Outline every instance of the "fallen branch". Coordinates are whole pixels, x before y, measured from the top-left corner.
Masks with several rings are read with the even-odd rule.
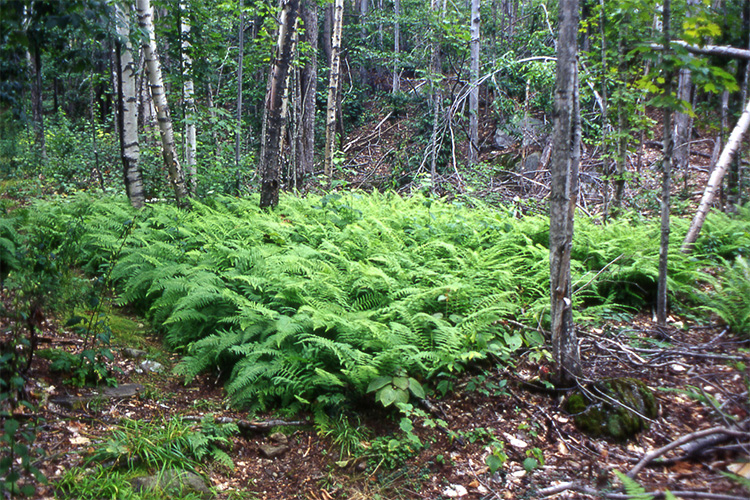
[[[243,431],[252,431],[256,432],[265,431],[275,427],[292,426],[300,426],[309,425],[309,422],[305,420],[293,421],[287,421],[275,419],[264,421],[251,421],[227,417],[214,417],[214,421],[217,423],[224,424],[232,423],[236,424],[239,429]],[[200,422],[203,417],[197,416],[185,416],[182,420],[193,422]]]
[[[546,498],[567,491],[577,491],[589,495],[606,498],[614,500],[628,500],[634,497],[625,493],[618,493],[602,491],[571,481],[550,487],[542,489],[537,492],[540,498]],[[670,491],[675,497],[704,499],[709,500],[746,500],[747,496],[739,496],[716,493],[695,491]],[[651,491],[643,495],[654,499],[661,498],[665,498],[665,491]]]
[[[664,446],[645,455],[638,464],[631,469],[627,474],[628,477],[633,478],[647,465],[656,458],[671,450],[681,446],[689,442],[697,440],[713,434],[725,434],[738,437],[747,436],[747,432],[720,427],[713,427],[715,428],[706,429],[688,434]]]

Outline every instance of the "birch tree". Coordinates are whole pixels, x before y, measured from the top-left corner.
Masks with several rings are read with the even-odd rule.
[[[577,61],[577,36],[579,21],[578,0],[559,0],[559,35],[557,54],[557,69],[554,102],[555,117],[552,153],[550,163],[551,184],[550,201],[550,273],[551,308],[551,331],[557,383],[568,385],[580,374],[580,358],[572,314],[570,261],[573,233],[574,214],[578,193],[578,172],[580,160],[581,131]]]
[[[478,132],[479,118],[479,78],[480,56],[480,0],[471,0],[470,51],[470,70],[471,88],[469,98],[469,150],[468,161],[470,165],[474,165],[478,162],[479,144],[479,136]]]
[[[300,186],[303,176],[313,173],[314,163],[315,125],[315,103],[317,84],[317,75],[318,61],[316,48],[318,39],[318,25],[317,4],[312,0],[302,0],[300,14],[304,28],[304,38],[311,50],[300,73],[300,85],[301,93],[299,118],[299,130],[296,136],[297,144],[297,150],[296,185]]]
[[[136,68],[133,58],[128,16],[120,3],[115,3],[115,22],[118,39],[116,43],[116,54],[117,88],[118,92],[117,113],[118,129],[126,192],[131,204],[136,208],[141,208],[145,201],[141,169],[139,164],[140,156],[138,134]]]
[[[335,147],[336,120],[338,113],[338,93],[340,77],[340,69],[341,63],[340,58],[343,22],[344,0],[334,0],[333,9],[333,23],[331,41],[331,53],[326,122],[326,140],[325,145],[324,168],[326,177],[330,179],[332,175],[332,166]]]
[[[136,0],[136,6],[139,24],[145,35],[145,39],[143,43],[143,50],[151,94],[156,111],[162,146],[162,152],[164,160],[175,195],[177,204],[186,207],[188,194],[186,187],[183,171],[176,153],[172,119],[164,88],[161,67],[157,50],[153,21],[153,10],[149,0]]]
[[[260,208],[267,208],[275,207],[279,200],[280,176],[280,147],[282,131],[284,130],[286,117],[282,111],[285,107],[284,96],[288,94],[285,89],[292,58],[295,26],[299,8],[299,0],[282,0],[278,31],[276,52],[269,78],[265,103],[265,111],[266,117],[262,142],[260,171],[261,169],[261,189]]]
[[[194,94],[194,85],[192,77],[192,64],[190,36],[191,26],[189,21],[186,0],[181,0],[179,5],[181,18],[180,19],[182,69],[183,83],[183,94],[185,114],[185,150],[187,177],[187,187],[191,196],[195,196],[197,185],[197,168],[196,110]]]

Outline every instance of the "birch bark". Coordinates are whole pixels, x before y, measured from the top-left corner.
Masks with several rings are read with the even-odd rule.
[[[141,169],[139,164],[140,156],[138,133],[138,119],[137,115],[138,107],[136,76],[136,67],[133,59],[128,16],[120,3],[115,3],[115,21],[118,38],[116,45],[118,102],[117,111],[118,130],[120,142],[121,159],[123,164],[124,180],[127,195],[132,205],[136,208],[141,208],[145,201]]]
[[[324,169],[327,178],[331,180],[332,174],[332,166],[335,147],[336,121],[338,114],[338,92],[340,76],[340,58],[343,20],[344,0],[334,0],[333,9],[333,22],[331,42],[331,57],[329,81],[328,94],[326,128],[326,141],[325,146]]]
[[[479,125],[479,78],[480,56],[480,0],[471,0],[470,53],[470,70],[471,88],[469,98],[469,150],[468,161],[469,165],[474,165],[478,162],[479,144],[478,123]]]
[[[191,196],[195,196],[197,185],[197,162],[196,114],[196,110],[194,94],[194,85],[192,77],[192,63],[190,37],[191,26],[189,21],[186,0],[181,0],[179,5],[181,18],[181,49],[183,80],[183,94],[185,113],[186,151],[187,188]]]
[[[186,187],[183,170],[176,154],[173,128],[170,111],[165,93],[161,68],[156,43],[153,22],[153,10],[149,0],[136,0],[136,7],[139,21],[139,25],[146,35],[146,39],[143,43],[143,48],[150,89],[157,116],[161,139],[163,157],[175,195],[178,206],[187,206],[188,193]]]

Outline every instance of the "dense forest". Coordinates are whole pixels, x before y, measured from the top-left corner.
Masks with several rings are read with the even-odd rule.
[[[212,498],[400,499],[405,498],[696,498],[735,500],[750,495],[750,221],[746,133],[750,123],[750,1],[644,0],[216,0],[0,0],[0,494],[5,498],[113,499]]]

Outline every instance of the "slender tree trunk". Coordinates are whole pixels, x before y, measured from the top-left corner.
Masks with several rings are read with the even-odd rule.
[[[344,0],[334,0],[333,9],[333,22],[331,44],[331,55],[327,109],[325,154],[324,161],[324,168],[326,177],[330,180],[332,176],[332,167],[335,145],[336,126],[338,111],[338,94],[340,75],[340,59],[344,4]]]
[[[394,58],[392,80],[392,93],[396,95],[400,90],[400,27],[401,5],[400,0],[394,0],[394,51],[393,56]]]
[[[480,0],[471,0],[471,21],[470,30],[471,34],[470,49],[470,72],[471,88],[469,98],[469,149],[468,161],[469,165],[474,165],[478,162],[479,150],[479,79],[480,57]]]
[[[244,48],[244,33],[245,29],[244,12],[244,4],[243,0],[239,0],[239,21],[238,36],[239,40],[238,57],[238,87],[236,105],[235,153],[236,193],[240,193],[242,181],[242,175],[240,163],[241,155],[241,147],[243,92]]]
[[[440,49],[442,37],[440,26],[445,13],[445,10],[440,11],[438,0],[431,0],[431,11],[434,17],[434,21],[436,28],[433,34],[431,60],[431,90],[433,113],[433,119],[431,139],[430,144],[431,152],[430,161],[431,183],[434,189],[437,182],[437,159],[439,152],[439,144],[438,137],[440,118],[440,114],[442,106],[442,63],[440,53]]]
[[[552,154],[550,164],[551,183],[550,202],[550,266],[551,326],[553,354],[556,365],[557,384],[570,385],[580,373],[581,369],[577,339],[572,317],[572,301],[570,263],[573,233],[574,215],[578,194],[578,171],[580,160],[581,131],[579,101],[577,59],[577,36],[579,21],[578,0],[559,0],[559,33],[556,82],[554,107],[555,117]]]
[[[622,104],[622,99],[617,99],[617,106],[618,132],[619,138],[617,143],[616,172],[614,182],[614,194],[612,216],[618,216],[621,210],[624,193],[626,172],[626,160],[628,141],[625,131],[625,114]],[[622,72],[625,68],[623,66],[623,53],[622,32],[618,36],[618,67]],[[623,92],[625,83],[620,83]]]
[[[742,187],[741,176],[742,171],[740,158],[735,158],[730,167],[727,177],[727,189],[726,212],[732,214],[736,213],[741,202]],[[750,73],[750,61],[744,60],[738,63],[737,80],[742,81],[741,86],[741,95],[740,102],[744,103],[747,99],[748,82]],[[750,33],[750,0],[744,0],[743,5],[742,17],[743,19],[743,30],[745,34]]]
[[[683,111],[676,111],[674,118],[674,165],[677,171],[682,171],[687,178],[689,170],[689,153],[690,151],[689,142],[691,134],[691,119],[689,114]],[[679,71],[677,98],[689,104],[692,102],[691,96],[692,92],[692,75],[689,69],[684,68]]]
[[[117,88],[118,92],[117,117],[121,157],[123,165],[124,181],[127,195],[133,207],[140,208],[144,205],[145,201],[141,168],[139,163],[140,157],[138,133],[138,119],[137,115],[138,107],[136,73],[136,67],[132,53],[132,46],[130,39],[129,18],[120,2],[115,4],[116,26],[118,39],[116,45],[117,69]]]
[[[191,196],[195,196],[197,187],[197,149],[196,126],[196,110],[194,94],[194,85],[192,77],[192,64],[190,36],[191,27],[188,15],[187,4],[185,0],[180,0],[181,28],[181,49],[183,80],[183,95],[185,111],[185,118],[187,187]]]
[[[27,59],[29,64],[31,81],[31,90],[30,94],[31,100],[32,115],[33,127],[35,135],[35,143],[42,160],[46,158],[46,146],[43,109],[42,82],[42,74],[41,51],[37,40],[32,39],[30,45],[30,49],[27,53]]]
[[[157,115],[161,137],[163,158],[167,168],[178,206],[188,206],[188,196],[183,171],[178,159],[176,152],[172,122],[164,88],[162,74],[157,50],[153,24],[153,10],[150,4],[150,0],[136,0],[136,7],[140,26],[147,38],[143,43],[144,54],[151,92]]]
[[[733,158],[740,146],[744,135],[750,125],[750,100],[748,100],[745,108],[730,136],[711,175],[696,213],[681,248],[683,252],[688,253],[690,252],[697,238],[723,178]]]
[[[278,206],[280,182],[280,153],[281,136],[286,118],[283,113],[285,87],[292,57],[293,48],[294,30],[299,8],[299,0],[283,0],[281,6],[280,22],[275,57],[269,78],[269,83],[266,98],[266,128],[261,156],[261,189],[260,208],[270,208]]]
[[[321,42],[325,59],[328,63],[330,65],[332,58],[332,44],[331,46],[332,39],[334,10],[333,3],[329,1],[324,8],[323,31]]]
[[[300,126],[297,136],[297,153],[298,162],[296,170],[297,177],[296,182],[297,186],[301,186],[304,176],[311,174],[314,170],[315,122],[315,112],[317,81],[317,69],[318,65],[316,48],[318,37],[318,23],[317,4],[312,0],[302,0],[301,15],[304,26],[304,36],[307,43],[312,49],[300,74],[301,103]]]
[[[668,105],[663,108],[664,117],[663,128],[663,147],[662,180],[661,209],[661,235],[659,255],[659,267],[657,297],[657,322],[659,326],[665,326],[668,312],[667,296],[668,288],[667,274],[670,226],[670,199],[671,175],[673,156],[673,149],[672,108]],[[665,55],[670,52],[671,28],[671,5],[670,0],[664,0],[663,7],[663,18],[664,50]],[[670,69],[665,76],[665,93],[668,97],[672,95],[674,77]]]

